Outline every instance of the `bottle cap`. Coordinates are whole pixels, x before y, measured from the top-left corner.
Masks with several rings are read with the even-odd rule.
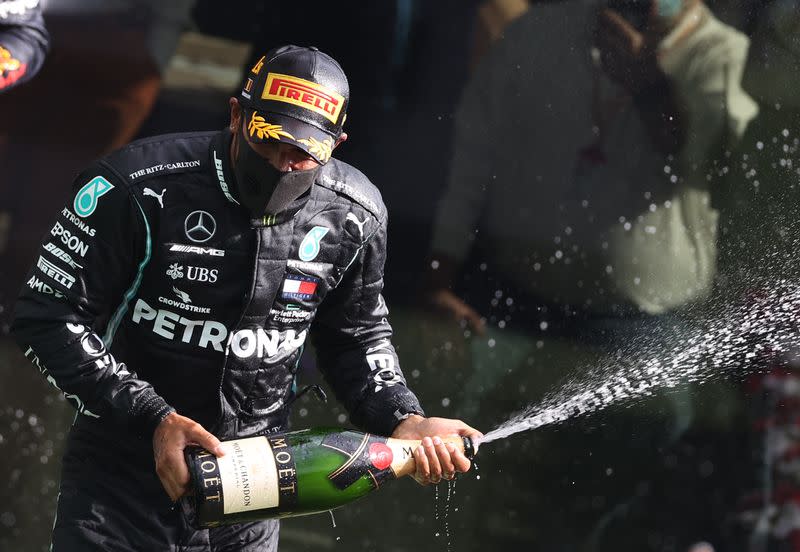
[[[462,439],[464,447],[464,453],[467,458],[471,460],[474,458],[476,451],[474,444],[471,438],[462,435]]]

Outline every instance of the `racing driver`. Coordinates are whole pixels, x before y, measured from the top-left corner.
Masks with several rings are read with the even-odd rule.
[[[268,51],[247,73],[239,96],[230,100],[230,126],[222,131],[168,135],[140,140],[91,165],[75,179],[73,194],[46,236],[17,305],[13,331],[26,356],[79,410],[67,441],[52,550],[276,550],[279,522],[272,520],[201,530],[194,529],[173,504],[188,491],[189,476],[182,450],[192,442],[222,456],[220,441],[286,430],[298,363],[307,337],[313,339],[320,369],[358,428],[380,435],[423,440],[414,453],[420,483],[434,483],[468,470],[471,462],[459,451],[442,443],[441,435],[481,436],[460,420],[426,418],[416,397],[407,387],[390,340],[392,332],[381,293],[388,217],[378,191],[360,171],[331,157],[334,148],[348,137],[342,130],[349,98],[348,80],[337,62],[317,49],[288,45]]]

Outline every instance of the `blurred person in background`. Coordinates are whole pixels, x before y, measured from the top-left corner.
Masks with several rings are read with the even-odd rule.
[[[47,223],[70,191],[62,185],[96,157],[121,146],[131,140],[150,111],[159,92],[162,72],[189,20],[194,0],[157,1],[153,0],[50,0],[46,5],[44,17],[51,36],[51,50],[38,77],[23,87],[19,87],[0,97],[0,162],[3,184],[0,188],[0,335],[7,332],[9,310],[41,235],[47,231]],[[0,2],[0,13],[15,14],[35,1]]]
[[[49,45],[49,36],[45,27],[39,0],[0,0],[0,93],[5,92],[28,81],[38,73],[45,59]]]
[[[635,347],[640,338],[670,333],[672,326],[709,296],[716,271],[718,213],[712,205],[706,167],[741,136],[758,107],[739,84],[749,45],[746,36],[720,22],[701,1],[616,0],[606,4],[575,1],[538,3],[509,25],[478,66],[463,95],[456,118],[454,152],[448,184],[438,210],[426,287],[430,302],[461,324],[472,342],[473,377],[463,387],[461,416],[477,412],[483,424],[496,422],[538,399],[580,368]],[[535,544],[553,551],[611,545],[605,533],[620,519],[630,527],[649,487],[647,466],[686,427],[690,413],[665,399],[650,401],[641,412],[604,412],[602,421],[573,422],[573,427],[545,428],[513,443],[498,443],[482,462],[510,476],[486,488],[489,503],[501,489],[509,510],[489,515],[485,531],[500,543]],[[607,427],[590,431],[581,423],[605,423]],[[529,480],[521,484],[520,473],[528,473]]]

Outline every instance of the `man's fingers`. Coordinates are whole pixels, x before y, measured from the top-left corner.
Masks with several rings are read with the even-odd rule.
[[[486,331],[486,326],[485,322],[481,316],[474,310],[470,309],[466,317],[467,322],[470,327],[477,335],[481,336],[485,335]]]
[[[429,437],[425,437],[422,442],[430,467],[430,481],[436,485],[441,480],[442,470],[436,450],[434,440]],[[437,436],[433,439],[438,439],[441,441]]]
[[[600,20],[603,30],[616,36],[622,38],[626,42],[628,47],[635,47],[641,42],[642,36],[640,32],[620,14],[613,10],[607,8],[602,11],[600,15]]]
[[[424,447],[421,445],[414,450],[414,455],[416,466],[416,472],[415,479],[420,483],[424,485],[428,484],[430,481],[430,467]]]
[[[434,444],[438,460],[442,470],[442,476],[446,479],[452,479],[455,473],[455,468],[451,459],[451,453],[446,444],[438,437],[433,437]]]
[[[199,424],[196,424],[191,427],[187,433],[188,440],[193,442],[217,456],[224,456],[225,452],[221,445],[220,441],[213,435],[207,431]]]
[[[471,461],[457,448],[452,445],[449,445],[450,451],[450,457],[456,471],[463,473],[468,471],[471,466]]]
[[[190,476],[183,456],[179,453],[170,452],[164,455],[157,464],[156,471],[167,493],[174,502],[188,491]]]
[[[467,437],[474,440],[479,439],[483,437],[483,433],[462,421],[458,419],[458,424],[457,435]]]

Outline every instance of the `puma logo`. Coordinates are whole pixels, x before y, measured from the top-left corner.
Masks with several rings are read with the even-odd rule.
[[[364,239],[363,226],[367,223],[367,218],[361,221],[352,213],[348,213],[346,219],[346,220],[354,222],[358,226],[360,234],[362,239]]]
[[[163,202],[163,197],[166,189],[162,190],[161,194],[158,194],[153,190],[147,187],[143,188],[143,195],[152,197],[156,198],[160,205],[163,210],[164,205]]]

